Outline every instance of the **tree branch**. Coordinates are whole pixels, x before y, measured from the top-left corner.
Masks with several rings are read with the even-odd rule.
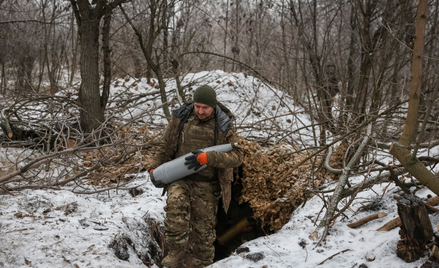
[[[328,149],[328,153],[325,159],[324,166],[329,172],[339,175],[340,175],[344,172],[340,169],[336,169],[331,167],[329,163],[331,156],[333,152],[333,150],[331,146],[329,146]]]
[[[325,230],[322,235],[321,239],[317,245],[318,245],[325,239],[328,232],[330,222],[333,218],[336,209],[339,202],[342,198],[342,194],[345,186],[348,181],[351,170],[356,162],[359,160],[361,155],[369,140],[372,130],[372,124],[369,124],[366,135],[363,139],[362,143],[359,146],[357,150],[346,166],[342,171],[342,175],[340,177],[331,199],[324,217],[320,222],[315,232],[318,233],[319,229],[325,227]]]

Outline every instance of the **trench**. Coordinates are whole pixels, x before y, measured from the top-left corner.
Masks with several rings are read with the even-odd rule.
[[[246,248],[240,246],[245,243],[271,233],[270,226],[263,226],[253,217],[254,213],[248,202],[240,202],[243,188],[240,177],[235,175],[231,191],[232,196],[229,208],[226,214],[222,204],[222,199],[219,200],[217,216],[216,235],[217,239],[214,243],[215,250],[214,263],[228,257],[233,253],[248,252]],[[153,218],[144,217],[145,225],[135,222],[125,222],[128,230],[117,235],[108,246],[114,250],[114,253],[119,259],[127,261],[130,257],[129,248],[131,247],[136,253],[136,257],[140,258],[145,265],[148,266],[155,262],[160,268],[163,257],[167,255],[169,249],[165,246],[164,233],[164,227]],[[143,190],[133,189],[129,193],[134,197],[143,193]],[[150,241],[145,245],[142,241]],[[143,237],[138,236],[143,233]],[[238,169],[242,171],[242,167]]]
[[[270,230],[269,226],[262,227],[260,223],[253,216],[253,211],[248,202],[240,202],[243,187],[242,182],[239,176],[235,176],[234,182],[232,184],[232,196],[228,212],[226,213],[223,207],[221,197],[219,201],[218,208],[216,231],[217,238],[214,243],[215,249],[215,253],[214,262],[215,262],[228,257],[239,248],[243,244],[247,242],[258,238],[265,235],[270,234]],[[242,167],[240,167],[240,174],[242,171]]]

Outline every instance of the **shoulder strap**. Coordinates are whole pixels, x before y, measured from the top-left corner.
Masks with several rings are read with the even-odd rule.
[[[187,121],[194,107],[194,104],[192,103],[187,104],[187,105],[173,111],[173,116],[176,118],[180,118],[179,127],[178,125],[177,133],[177,137],[179,137],[183,128],[184,125]]]
[[[225,135],[231,127],[232,121],[231,117],[229,117],[217,104],[216,109],[216,123],[215,134],[218,138],[218,135],[219,131],[223,132]]]

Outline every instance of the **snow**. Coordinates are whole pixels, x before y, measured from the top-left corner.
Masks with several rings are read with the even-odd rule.
[[[183,85],[192,85],[189,89],[190,98],[197,86],[207,84],[216,89],[218,100],[231,110],[236,118],[235,124],[241,135],[257,140],[270,136],[273,143],[282,140],[293,144],[301,135],[304,142],[313,144],[311,130],[308,126],[303,132],[294,132],[297,129],[311,125],[309,118],[301,107],[295,106],[291,97],[265,84],[259,79],[239,73],[226,73],[219,70],[209,72],[203,72],[186,75],[182,81]],[[143,113],[147,109],[155,108],[153,118],[144,121],[158,125],[166,123],[162,109],[158,109],[161,105],[161,100],[157,98],[146,103],[143,99],[132,102],[121,117],[126,118],[133,118]],[[124,92],[129,91],[129,96],[159,90],[148,85],[145,78],[138,81],[132,78],[118,80],[117,85],[112,91],[112,95],[124,94]],[[174,80],[168,80],[167,85],[168,92],[173,92],[168,100],[172,109],[178,108],[180,104],[175,96],[176,84]]]
[[[18,267],[27,266],[27,261],[33,267],[64,267],[68,266],[89,267],[145,267],[139,258],[132,257],[127,261],[123,261],[115,257],[113,250],[108,246],[117,234],[127,231],[122,219],[129,218],[140,220],[146,215],[159,221],[163,222],[164,216],[162,209],[165,201],[161,196],[161,190],[153,187],[142,187],[145,193],[133,197],[126,191],[119,191],[113,190],[101,194],[85,195],[78,195],[66,190],[57,191],[53,190],[27,190],[9,195],[0,195],[0,204],[1,208],[0,221],[1,234],[0,239],[1,248],[0,253],[0,266],[11,267]],[[144,184],[148,178],[144,175],[131,182],[129,186]],[[72,206],[71,213],[66,213],[65,207],[72,204],[76,204]]]
[[[272,235],[251,241],[243,245],[250,248],[250,252],[262,252],[265,258],[257,263],[257,267],[267,266],[280,268],[291,267],[317,267],[322,262],[321,267],[357,267],[364,262],[369,268],[378,267],[418,267],[425,262],[424,258],[412,263],[406,263],[396,256],[396,246],[399,239],[398,228],[385,232],[376,231],[381,226],[398,216],[396,209],[396,203],[389,195],[384,198],[384,207],[380,211],[386,212],[387,216],[368,223],[356,229],[351,229],[345,225],[377,212],[363,212],[351,217],[346,221],[337,221],[331,228],[325,244],[321,247],[315,247],[316,242],[308,238],[315,229],[313,221],[323,206],[323,202],[318,197],[314,197],[303,207],[298,208],[293,214],[289,223],[284,226],[280,231]],[[216,263],[211,266],[216,268],[225,267],[255,267],[255,263],[239,254],[235,254],[230,257]],[[365,259],[367,252],[373,252],[375,260],[370,262]],[[301,240],[306,244],[304,249],[300,244]],[[331,259],[327,259],[336,253],[341,253]],[[370,195],[370,192],[364,192],[363,195]],[[386,189],[391,192],[396,189]]]
[[[29,262],[32,267],[104,267],[145,267],[132,250],[128,262],[118,259],[109,245],[116,235],[127,231],[122,219],[128,217],[141,221],[145,214],[160,221],[164,218],[163,208],[166,199],[161,196],[161,190],[153,187],[143,175],[130,184],[143,183],[144,194],[133,197],[126,191],[104,193],[91,195],[78,195],[66,190],[26,190],[15,194],[15,196],[5,195],[0,196],[1,213],[0,218],[1,237],[0,262],[6,267],[27,267]],[[294,212],[289,223],[275,234],[256,239],[241,246],[249,248],[249,253],[236,254],[215,263],[211,267],[271,267],[275,268],[298,267],[315,267],[325,260],[321,267],[354,267],[366,262],[368,267],[419,267],[426,259],[421,259],[414,263],[406,263],[395,255],[396,245],[399,239],[398,228],[384,233],[375,230],[397,216],[396,203],[391,197],[395,187],[389,187],[383,201],[382,211],[386,212],[387,216],[368,223],[356,229],[351,229],[345,225],[377,212],[372,211],[359,213],[345,221],[337,221],[332,228],[325,244],[321,247],[315,248],[315,242],[308,237],[315,230],[314,221],[323,205],[322,200],[315,196]],[[67,215],[63,209],[56,209],[73,203],[77,203],[77,210]],[[256,263],[245,256],[259,252],[265,257]],[[369,263],[365,258],[367,252],[373,252],[376,259]],[[364,198],[377,196],[371,190],[360,194]],[[374,186],[374,191],[380,194],[386,185]],[[348,250],[326,261],[329,257],[344,250]],[[420,194],[424,196],[430,192],[424,189]],[[303,248],[299,242],[306,243]],[[23,215],[17,218],[17,212]]]
[[[124,188],[136,186],[144,192],[135,196],[124,190],[113,190],[92,194],[75,194],[70,191],[72,186],[67,186],[62,190],[26,190],[0,195],[0,267],[145,267],[131,246],[128,247],[129,258],[125,261],[116,257],[110,243],[119,235],[132,232],[125,222],[143,222],[146,217],[162,223],[164,219],[165,196],[151,184],[147,173],[141,173]],[[383,233],[375,230],[398,216],[393,195],[399,192],[393,183],[376,184],[370,189],[359,193],[351,208],[345,212],[349,219],[337,218],[322,246],[316,247],[317,242],[308,238],[316,228],[315,224],[324,216],[323,203],[319,196],[314,196],[294,212],[289,222],[277,233],[249,241],[241,246],[250,252],[234,253],[229,257],[212,264],[212,268],[232,267],[236,268],[255,267],[285,268],[290,267],[359,267],[362,263],[369,267],[420,267],[427,258],[423,258],[413,263],[406,263],[396,256],[396,246],[399,239],[398,228]],[[306,142],[312,144],[311,129],[302,127],[310,124],[310,120],[304,113],[302,107],[297,107],[289,97],[267,86],[257,79],[241,74],[216,71],[186,75],[182,84],[194,83],[193,88],[206,83],[216,88],[220,100],[235,113],[239,134],[254,138],[272,137],[272,142],[284,141],[293,143],[296,138],[306,138]],[[141,114],[146,109],[156,108],[149,119],[143,118],[144,122],[158,126],[165,123],[159,99],[135,100],[120,117],[131,118]],[[134,95],[158,90],[147,84],[145,80],[119,79],[118,86],[112,87],[112,96],[129,92]],[[370,222],[356,229],[351,229],[346,225],[378,212],[385,212],[387,216]],[[5,157],[14,158],[20,154],[20,150],[0,148],[2,170],[7,169]],[[378,202],[378,210],[358,211],[361,206],[369,204],[374,200]],[[428,189],[422,189],[416,193],[421,199],[433,194]],[[393,160],[387,153],[381,151],[379,160],[388,163]],[[171,96],[175,90],[175,81],[169,80],[167,86]],[[439,220],[435,214],[430,216],[435,230]],[[363,177],[351,178],[352,184],[361,183]],[[429,155],[439,154],[437,149],[429,151]],[[144,246],[151,241],[136,241]],[[366,260],[366,255],[376,259],[372,261]],[[173,107],[179,107],[176,98]],[[279,136],[279,130],[285,131]],[[155,263],[150,267],[159,267]],[[302,128],[300,132],[293,131]]]

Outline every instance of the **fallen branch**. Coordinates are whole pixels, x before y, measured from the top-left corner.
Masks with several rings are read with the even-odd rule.
[[[431,206],[435,206],[439,204],[439,196],[435,196],[435,197],[430,198],[426,203]]]
[[[11,182],[11,179],[17,176],[21,176],[28,171],[39,167],[43,164],[49,162],[53,159],[61,156],[71,154],[75,154],[79,152],[84,152],[97,150],[101,150],[104,148],[113,147],[124,142],[127,138],[122,139],[107,145],[101,145],[95,146],[102,141],[110,139],[114,134],[130,123],[126,123],[111,131],[112,132],[97,139],[94,139],[95,134],[103,130],[99,129],[96,130],[87,137],[85,137],[80,141],[73,147],[38,157],[32,160],[23,166],[18,168],[14,171],[10,173],[0,177],[0,183],[6,183]],[[116,161],[125,156],[127,154],[123,154],[119,156],[108,160]],[[98,163],[96,166],[100,167],[105,163]],[[127,153],[132,153],[138,149],[131,150]],[[133,119],[139,118],[138,116]],[[65,182],[71,181],[70,179]],[[101,127],[105,126],[103,124]],[[57,183],[58,185],[61,183]]]
[[[432,142],[428,142],[419,144],[419,148],[432,148],[438,145],[439,145],[439,140],[436,140]],[[383,149],[390,149],[390,148],[392,145],[392,143],[375,142],[378,144],[378,148]],[[412,149],[415,147],[413,146],[408,147],[411,149]],[[435,159],[434,157],[433,159]],[[427,160],[426,158],[425,160]]]
[[[439,260],[439,248],[435,245],[434,244],[431,250],[432,254],[435,256],[436,260]]]
[[[380,212],[369,216],[359,220],[353,223],[346,225],[351,228],[356,228],[361,226],[373,220],[387,216],[388,215],[384,212]]]
[[[398,176],[393,168],[393,167],[390,166],[380,162],[381,161],[378,161],[374,162],[386,168],[390,173],[390,174],[389,178],[393,181],[394,181],[396,185],[400,187],[406,194],[411,194],[410,190],[409,189],[406,184],[398,179]]]
[[[403,103],[407,102],[408,101],[403,101],[393,106],[388,108],[384,111],[375,116],[367,121],[364,122],[358,126],[354,129],[339,137],[335,139],[330,143],[317,150],[304,159],[298,163],[297,163],[291,168],[290,172],[285,174],[278,182],[279,183],[283,182],[284,180],[290,176],[293,171],[306,162],[323,151],[330,146],[334,145],[335,144],[340,141],[344,140],[350,135],[358,131],[365,126],[366,126],[376,121],[379,117],[388,113],[394,109],[398,107]]]
[[[425,207],[429,210],[433,211],[434,213],[438,213],[439,211],[439,209],[438,209],[433,206],[429,205],[429,204],[424,202]]]
[[[390,221],[378,229],[376,230],[379,231],[389,231],[397,227],[400,227],[402,225],[401,220],[399,217]]]

